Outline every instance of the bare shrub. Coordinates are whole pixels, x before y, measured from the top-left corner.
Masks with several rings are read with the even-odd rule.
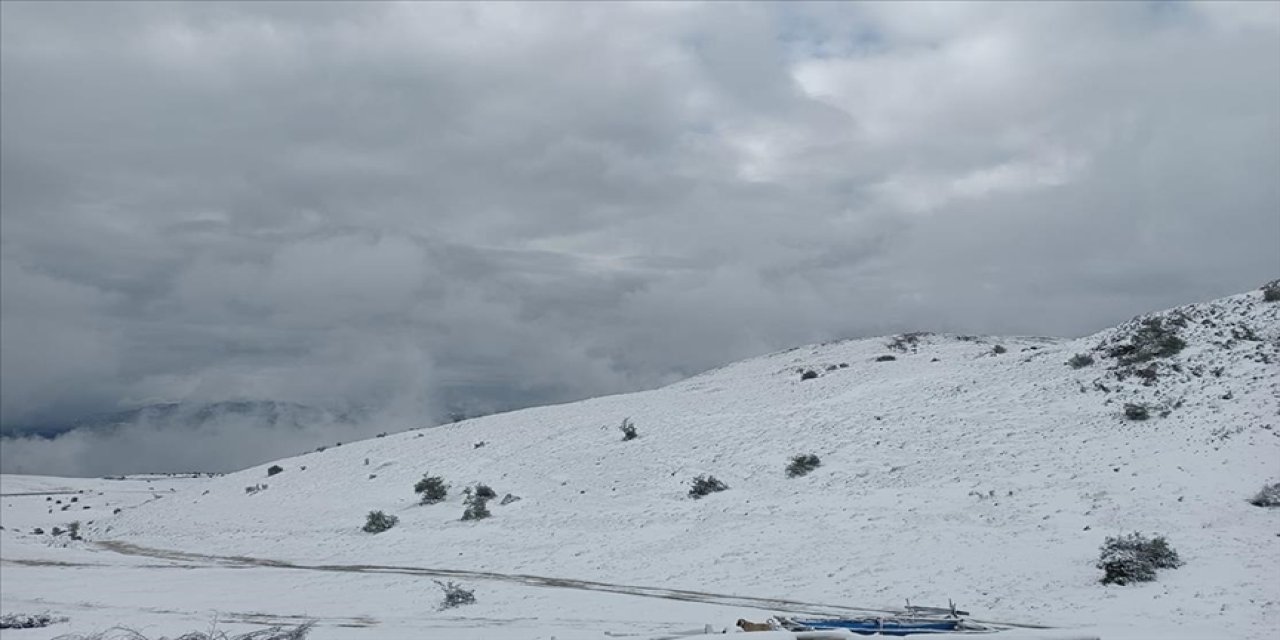
[[[624,418],[619,428],[623,435],[622,441],[629,441],[637,438],[638,436],[637,430],[633,423],[628,418]]]
[[[444,597],[439,608],[442,610],[475,603],[476,599],[474,595],[474,590],[465,589],[461,586],[451,581],[447,582],[441,582],[437,580],[435,582],[444,592]]]
[[[225,632],[214,630],[207,632],[195,631],[186,633],[176,637],[171,640],[304,640],[315,625],[311,621],[295,626],[276,626],[236,635],[229,635]],[[104,631],[87,634],[70,634],[58,636],[52,640],[152,640],[138,631],[130,628],[117,626]],[[153,640],[170,640],[166,635]]]

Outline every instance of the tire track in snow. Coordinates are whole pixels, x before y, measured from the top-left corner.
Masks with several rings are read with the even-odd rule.
[[[902,611],[805,602],[784,599],[764,598],[679,589],[673,589],[521,574],[390,565],[360,564],[305,564],[246,556],[221,556],[152,548],[121,541],[101,541],[92,543],[99,547],[119,554],[187,562],[202,562],[231,567],[259,567],[311,571],[377,574],[394,574],[506,582],[529,586],[594,591],[729,606],[737,606],[772,610],[783,613],[826,616],[856,615],[863,616],[896,615]],[[1040,625],[973,619],[976,623],[1030,629],[1046,629],[1050,627]]]

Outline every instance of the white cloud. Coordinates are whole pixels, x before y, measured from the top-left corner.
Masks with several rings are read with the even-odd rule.
[[[730,360],[805,341],[910,328],[1079,334],[1144,310],[1238,290],[1274,276],[1280,163],[1280,40],[1274,3],[944,4],[931,4],[301,4],[1,4],[0,51],[3,248],[3,425],[56,421],[143,401],[249,397],[344,405],[385,404],[437,414],[460,404],[480,411],[652,386]]]

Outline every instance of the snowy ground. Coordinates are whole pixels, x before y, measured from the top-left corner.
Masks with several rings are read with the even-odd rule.
[[[1136,323],[1076,341],[924,335],[894,351],[883,338],[812,346],[737,363],[659,390],[510,413],[353,443],[280,461],[283,473],[267,478],[267,465],[216,478],[105,481],[4,476],[0,547],[2,612],[50,612],[72,618],[56,630],[3,632],[2,638],[40,638],[128,623],[155,636],[207,628],[216,614],[221,627],[309,618],[320,621],[313,638],[414,637],[657,638],[784,612],[880,609],[955,601],[981,619],[1083,629],[1111,640],[1146,638],[1273,638],[1280,629],[1280,509],[1253,508],[1245,499],[1280,476],[1280,306],[1253,292],[1160,315],[1175,322],[1188,347],[1139,376],[1116,365],[1103,348],[1132,336]],[[1165,534],[1187,564],[1144,585],[1102,586],[1093,563],[1105,536],[1134,531]],[[522,498],[479,522],[461,522],[461,488],[480,481]],[[440,574],[467,571],[454,579],[476,590],[476,605],[438,612]],[[443,504],[417,506],[411,486],[425,473],[444,476],[453,489]],[[731,488],[695,501],[685,495],[692,476],[713,473]],[[782,470],[792,454],[815,453],[824,464],[809,476],[789,479]],[[84,521],[85,543],[30,533],[74,519]],[[360,531],[366,512],[376,509],[399,516],[399,526],[377,535]],[[1124,420],[1122,406],[1130,401],[1150,404],[1151,420]],[[76,515],[52,501],[73,495],[18,495],[79,490]],[[1076,370],[1063,364],[1073,354],[1088,352],[1096,363]],[[641,437],[625,443],[616,427],[628,416]]]

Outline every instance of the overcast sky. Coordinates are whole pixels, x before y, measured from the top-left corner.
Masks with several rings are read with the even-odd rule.
[[[714,4],[37,3],[0,3],[0,314],[0,426],[10,429],[158,402],[269,399],[335,408],[376,408],[393,417],[371,431],[429,422],[451,408],[484,411],[653,387],[726,362],[797,344],[910,330],[1080,336],[1149,310],[1236,293],[1280,275],[1280,3]],[[120,432],[87,440],[6,442],[3,458],[53,473],[99,473],[84,460]],[[297,441],[236,431],[235,445],[210,448],[205,468],[228,468],[340,436],[314,433]],[[192,443],[172,434],[142,456],[120,446],[112,470],[145,466]]]

